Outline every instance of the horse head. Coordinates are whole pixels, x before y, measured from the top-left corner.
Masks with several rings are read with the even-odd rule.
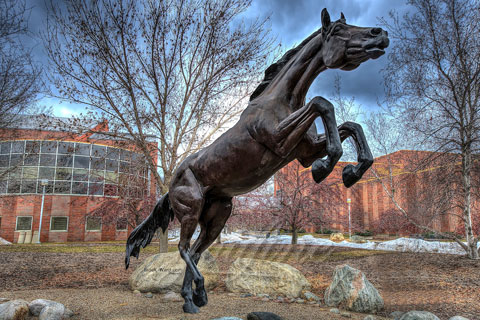
[[[358,67],[362,63],[370,59],[376,59],[385,53],[384,49],[389,45],[388,33],[382,29],[377,27],[360,27],[347,24],[342,12],[340,19],[332,23],[327,9],[323,9],[321,15],[323,45],[321,49],[321,53],[324,64],[327,68],[339,68],[343,70],[352,70]]]

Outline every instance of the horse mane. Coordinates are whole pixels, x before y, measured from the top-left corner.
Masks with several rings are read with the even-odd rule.
[[[280,71],[296,53],[300,51],[306,44],[320,33],[322,32],[322,28],[320,28],[300,43],[297,47],[293,48],[288,51],[277,61],[271,65],[265,70],[265,74],[264,78],[260,84],[255,90],[250,97],[250,101],[251,101],[260,95],[268,86],[274,78]]]

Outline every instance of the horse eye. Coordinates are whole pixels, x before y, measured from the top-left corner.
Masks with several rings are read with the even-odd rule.
[[[340,26],[336,26],[333,31],[334,34],[342,30],[342,29]]]

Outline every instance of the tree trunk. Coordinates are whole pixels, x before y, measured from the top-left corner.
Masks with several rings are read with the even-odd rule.
[[[471,175],[472,157],[470,148],[465,148],[462,154],[462,177],[464,196],[464,202],[463,217],[465,229],[465,233],[467,242],[467,254],[470,259],[479,259],[479,254],[477,248],[477,243],[478,239],[476,239],[473,233],[471,214]]]
[[[293,227],[292,234],[292,239],[291,244],[297,244],[298,236],[298,231],[296,227]]]
[[[163,233],[161,229],[159,229],[159,252],[162,253],[167,253],[168,251],[168,230],[167,230],[164,232]]]

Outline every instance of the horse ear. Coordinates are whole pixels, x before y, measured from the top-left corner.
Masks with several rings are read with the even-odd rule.
[[[323,30],[327,30],[329,26],[331,23],[330,16],[326,8],[324,8],[321,13],[321,17],[322,25]]]
[[[341,12],[341,16],[340,19],[342,20],[346,20],[345,16],[344,16],[343,12]]]

